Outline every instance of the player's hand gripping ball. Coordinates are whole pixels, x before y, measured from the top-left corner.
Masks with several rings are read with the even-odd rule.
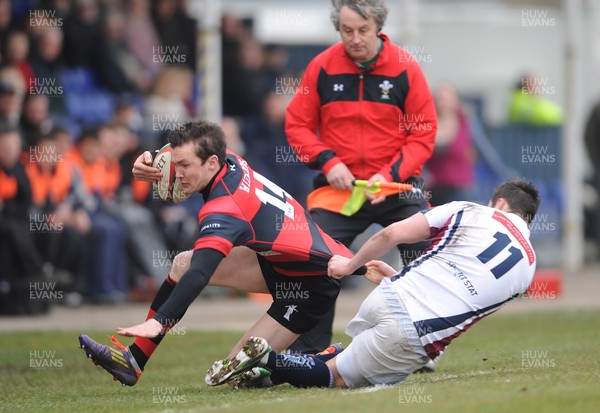
[[[157,182],[153,183],[154,189],[161,199],[168,202],[180,202],[188,198],[190,196],[185,194],[180,182],[176,177],[174,164],[171,161],[173,149],[169,144],[167,144],[158,150],[154,158],[153,163],[153,167],[158,168],[162,173],[162,178]]]

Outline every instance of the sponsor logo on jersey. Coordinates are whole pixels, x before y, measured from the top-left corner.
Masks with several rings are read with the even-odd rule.
[[[221,224],[217,222],[212,222],[214,223],[209,223],[201,227],[200,232],[202,232],[207,229],[213,229],[220,228],[221,226]]]
[[[454,263],[447,261],[447,264],[453,269],[454,277],[458,279],[466,288],[470,295],[473,296],[478,295],[477,291],[469,279],[464,273],[464,272],[457,267]]]

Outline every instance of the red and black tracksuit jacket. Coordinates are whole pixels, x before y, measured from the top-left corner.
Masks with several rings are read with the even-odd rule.
[[[347,55],[341,42],[334,45],[317,56],[309,63],[297,92],[287,109],[286,118],[286,132],[289,143],[301,159],[307,159],[309,168],[319,169],[326,175],[333,166],[341,162],[345,163],[357,179],[368,179],[378,172],[390,181],[402,182],[415,175],[420,175],[423,165],[432,155],[437,127],[436,113],[433,99],[422,70],[414,58],[406,51],[391,42],[386,35],[380,34],[384,42],[377,61],[365,72]]]

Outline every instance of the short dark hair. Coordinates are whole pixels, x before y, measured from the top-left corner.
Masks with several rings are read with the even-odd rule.
[[[56,126],[52,128],[48,134],[54,138],[56,138],[58,135],[65,134],[69,135],[72,139],[72,134],[70,130],[65,127],[61,126]]]
[[[225,164],[226,160],[226,142],[225,135],[222,128],[216,123],[205,120],[198,120],[200,121],[188,122],[173,130],[169,134],[168,140],[173,148],[186,144],[190,142],[194,143],[196,154],[204,163],[211,155],[216,155],[221,166]]]
[[[381,31],[386,20],[388,12],[387,8],[383,0],[331,0],[333,8],[330,15],[330,19],[333,24],[336,31],[339,31],[339,16],[341,8],[345,5],[365,19],[373,17],[377,25],[377,30]]]
[[[87,140],[91,140],[98,141],[98,135],[100,127],[101,126],[95,125],[87,125],[82,128],[77,138],[76,144],[78,145],[79,144]]]
[[[533,220],[541,202],[541,198],[539,192],[532,182],[522,178],[511,178],[500,184],[494,189],[491,200],[493,206],[499,198],[505,199],[509,205],[511,211],[521,216],[529,225]]]

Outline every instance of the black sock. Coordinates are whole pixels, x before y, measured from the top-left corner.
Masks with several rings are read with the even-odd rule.
[[[297,387],[333,387],[333,377],[329,368],[324,361],[317,357],[305,354],[286,354],[271,352],[269,355],[266,367],[272,371],[271,379],[274,385],[285,382]]]
[[[162,333],[151,339],[137,337],[134,341],[134,343],[129,346],[129,350],[141,369],[143,370],[150,357],[162,340],[165,334]],[[158,290],[151,304],[146,320],[152,317],[161,306],[166,302],[177,283],[168,276],[167,277]],[[184,316],[182,315],[179,319]]]

